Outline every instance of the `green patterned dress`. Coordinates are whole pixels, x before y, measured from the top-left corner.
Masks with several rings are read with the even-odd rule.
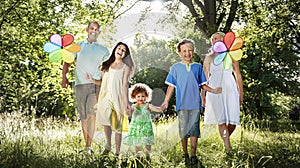
[[[152,122],[151,118],[150,111],[148,108],[148,103],[147,103],[142,107],[136,107],[136,105],[133,105],[134,111],[132,117],[131,122],[129,126],[129,130],[127,136],[123,139],[123,143],[127,145],[134,146],[154,145],[154,135],[152,126]]]

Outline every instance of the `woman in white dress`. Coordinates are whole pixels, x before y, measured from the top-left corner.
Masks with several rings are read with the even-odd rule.
[[[206,77],[208,80],[208,86],[213,88],[222,86],[222,94],[212,94],[208,92],[205,94],[204,90],[201,94],[202,96],[202,103],[205,108],[204,117],[204,124],[217,124],[218,126],[219,132],[224,144],[226,150],[230,150],[230,136],[233,132],[235,130],[236,126],[240,124],[240,106],[243,101],[243,89],[242,78],[240,72],[239,65],[238,61],[232,60],[232,67],[226,71],[223,67],[223,63],[216,65],[213,62],[214,58],[219,54],[212,51],[206,57],[204,61],[204,70]],[[211,37],[211,41],[212,45],[218,41],[223,40],[224,32],[215,32]]]
[[[111,151],[112,142],[111,144],[112,132],[113,130],[115,133],[116,155],[118,156],[120,152],[121,143],[122,137],[122,132],[128,123],[125,113],[132,108],[129,103],[128,92],[128,83],[134,73],[134,63],[130,53],[129,47],[125,43],[119,42],[115,47],[112,52],[110,56],[106,61],[102,62],[101,68],[103,79],[95,81],[94,79],[90,79],[99,85],[101,84],[97,107],[96,120],[95,124],[97,129],[103,125],[107,143],[104,150],[101,154],[106,155]]]

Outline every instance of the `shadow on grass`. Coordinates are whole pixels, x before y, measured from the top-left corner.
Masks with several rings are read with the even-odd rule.
[[[244,163],[248,163],[250,167],[272,167],[276,168],[279,167],[292,168],[296,168],[300,167],[300,155],[299,157],[300,149],[299,144],[296,142],[300,142],[300,137],[276,137],[264,142],[260,142],[254,139],[250,140],[251,139],[245,139],[243,143],[241,144],[239,148],[232,151],[233,155],[227,158],[228,161],[235,162],[239,159],[240,164]],[[237,165],[237,163],[234,164]]]
[[[247,129],[252,129],[254,128],[259,129],[263,131],[280,132],[291,132],[289,133],[295,132],[293,133],[300,131],[300,120],[254,120],[250,121],[245,121],[243,127]]]

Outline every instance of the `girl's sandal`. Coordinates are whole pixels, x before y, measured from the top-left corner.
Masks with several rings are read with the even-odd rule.
[[[103,152],[102,151],[102,155],[109,155],[107,154],[111,151],[105,148]]]
[[[108,145],[106,145],[104,151],[103,150],[102,155],[108,155],[111,150],[111,146],[110,148]]]

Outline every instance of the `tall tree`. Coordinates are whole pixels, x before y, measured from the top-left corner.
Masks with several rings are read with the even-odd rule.
[[[235,18],[238,7],[238,0],[206,0],[202,1],[198,0],[178,0],[187,7],[195,21],[195,25],[198,27],[201,32],[208,36],[209,36],[213,33],[219,30],[222,31],[226,32],[230,30],[233,22]]]
[[[185,5],[189,11],[196,27],[207,37],[209,37],[213,33],[217,31],[222,31],[226,32],[230,30],[233,23],[235,19],[239,1],[237,0],[180,0],[176,1],[168,0],[161,0],[161,2],[168,2],[167,8],[168,8],[170,12],[176,15],[179,9],[179,3]],[[142,0],[145,1],[156,1],[154,0]]]

